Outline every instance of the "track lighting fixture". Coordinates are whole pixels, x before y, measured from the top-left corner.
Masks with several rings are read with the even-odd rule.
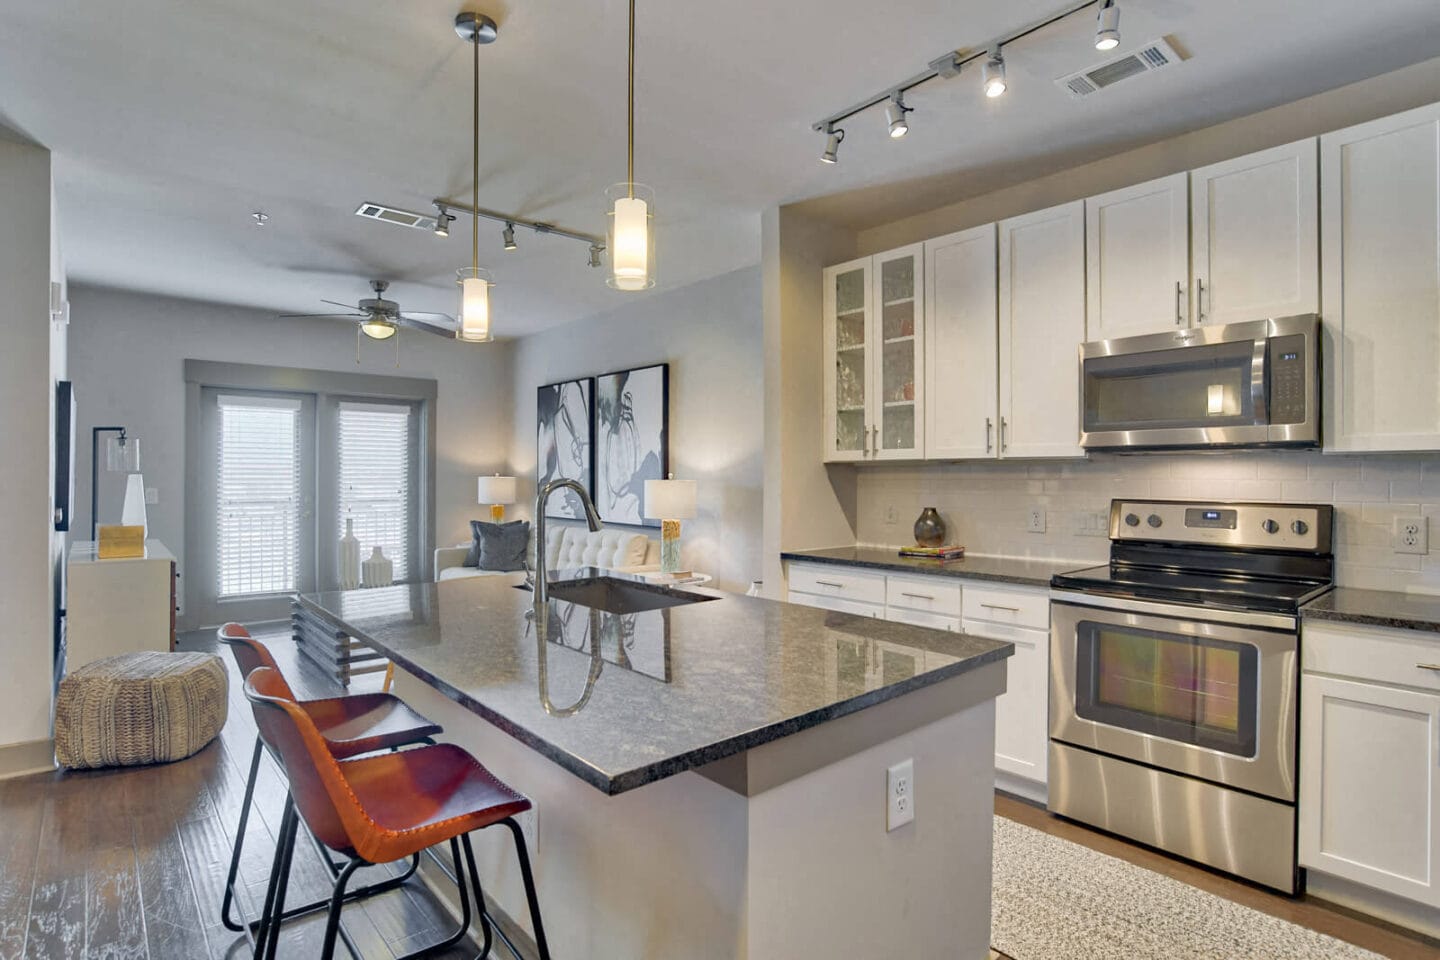
[[[891,95],[890,102],[886,108],[889,136],[893,139],[903,138],[909,131],[908,121],[906,115],[912,110],[903,103],[903,92],[897,90]]]
[[[447,208],[442,204],[436,204],[437,213],[435,219],[435,226],[433,231],[436,236],[443,238],[449,237],[449,223],[455,218],[448,214]]]
[[[826,127],[827,140],[826,145],[821,157],[821,161],[828,164],[835,164],[838,160],[837,154],[839,146],[843,141],[845,134],[844,129],[836,128],[831,124]]]
[[[1005,65],[1001,49],[998,45],[992,48],[990,56],[982,68],[982,75],[984,92],[987,97],[992,99],[1003,95],[1007,89]]]
[[[502,231],[503,245],[504,250],[509,251],[513,251],[518,248],[515,239],[513,223],[507,223]]]
[[[1104,51],[1112,50],[1119,45],[1120,41],[1119,23],[1120,11],[1116,0],[1102,0],[1097,16],[1097,26],[1094,45],[1097,50]]]

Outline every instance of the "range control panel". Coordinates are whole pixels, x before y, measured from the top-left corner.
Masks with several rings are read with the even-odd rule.
[[[1114,541],[1213,545],[1239,549],[1289,550],[1329,555],[1332,548],[1333,507],[1325,505],[1168,501],[1114,500],[1111,507],[1110,538]]]

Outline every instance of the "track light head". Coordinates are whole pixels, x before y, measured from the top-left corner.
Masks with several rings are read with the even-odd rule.
[[[912,110],[903,103],[903,92],[895,91],[886,107],[889,135],[893,139],[903,138],[909,131],[908,121],[906,115]]]
[[[996,46],[992,50],[989,58],[982,67],[982,78],[985,95],[990,98],[997,98],[1006,92],[1007,86],[1004,60],[1000,47]]]
[[[504,246],[504,250],[509,251],[513,251],[518,248],[515,239],[513,223],[507,222],[502,232]]]
[[[449,214],[446,207],[442,204],[437,204],[435,221],[434,234],[439,237],[444,238],[449,237],[449,223],[455,218]]]
[[[1115,0],[1103,0],[1097,15],[1097,27],[1095,37],[1095,49],[1102,51],[1110,51],[1119,45],[1121,39],[1119,29],[1120,10]]]
[[[832,124],[826,126],[827,142],[821,157],[821,161],[828,164],[835,164],[838,160],[837,154],[839,146],[843,141],[845,134],[844,129],[836,128]]]

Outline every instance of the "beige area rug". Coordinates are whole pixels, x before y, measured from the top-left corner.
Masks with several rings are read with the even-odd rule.
[[[995,816],[992,948],[1015,960],[1325,960],[1385,960],[1380,955],[1214,895],[1171,878],[1003,818]]]

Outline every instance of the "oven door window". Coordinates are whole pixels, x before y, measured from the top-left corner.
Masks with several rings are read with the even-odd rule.
[[[1257,368],[1254,341],[1192,346],[1135,354],[1088,358],[1083,362],[1084,431],[1100,432],[1251,425],[1263,422],[1263,410],[1256,411],[1255,394],[1258,389],[1263,397],[1263,360]]]
[[[1244,757],[1255,757],[1257,743],[1258,649],[1251,645],[1082,620],[1077,631],[1076,713],[1081,718]]]

